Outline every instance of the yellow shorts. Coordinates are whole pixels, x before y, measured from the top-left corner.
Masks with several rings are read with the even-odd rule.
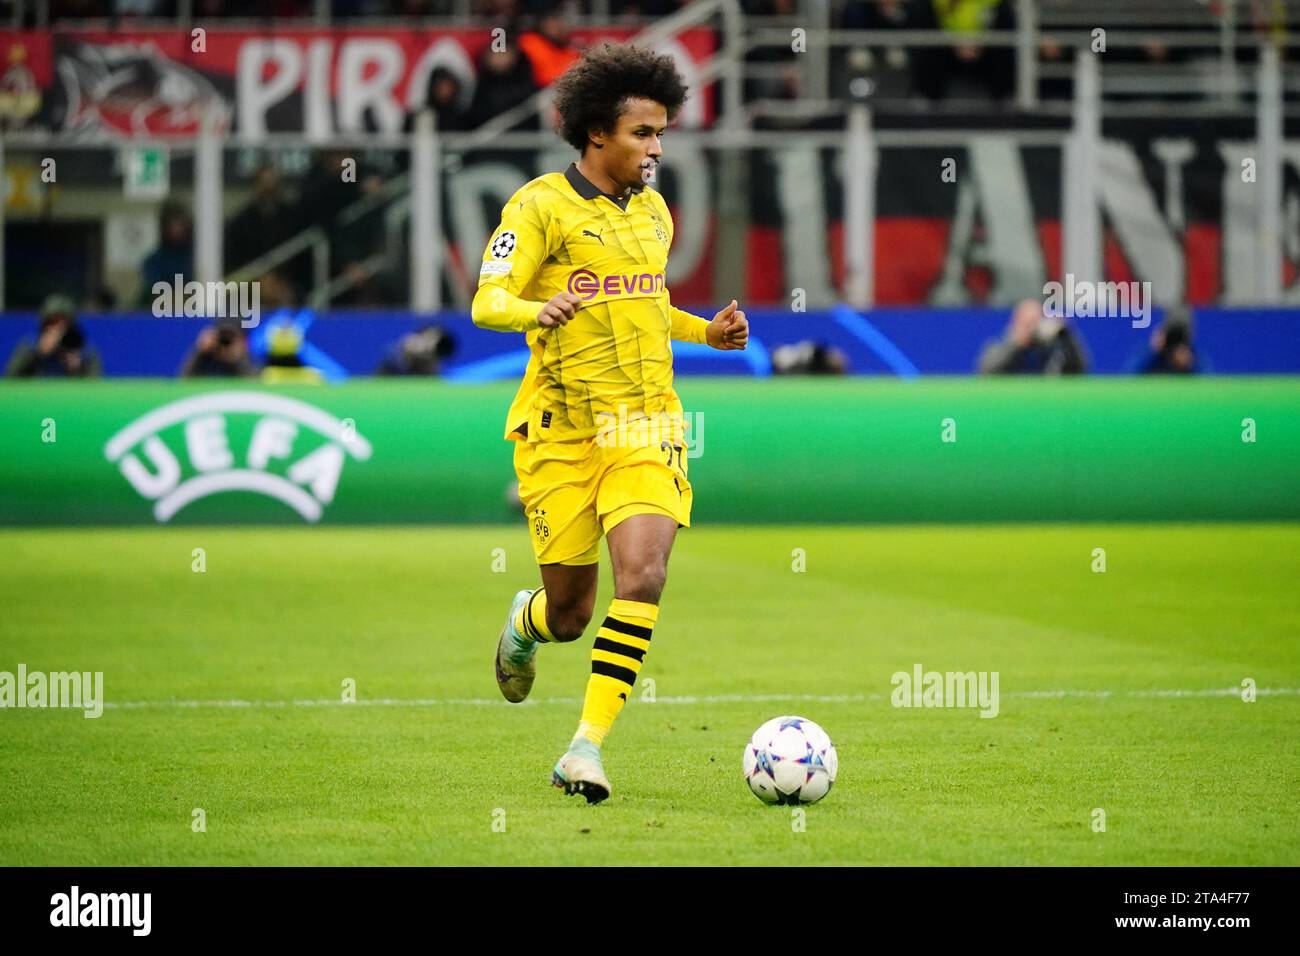
[[[595,438],[571,442],[515,442],[514,463],[538,564],[586,565],[599,562],[599,537],[630,516],[641,514],[661,514],[675,519],[680,527],[689,527],[693,491],[687,476],[688,450],[682,442],[661,441],[634,448],[600,443]]]

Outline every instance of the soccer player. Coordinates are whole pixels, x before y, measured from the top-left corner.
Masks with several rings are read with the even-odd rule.
[[[670,338],[730,350],[746,348],[749,325],[734,299],[709,321],[671,306],[664,273],[675,226],[663,197],[648,186],[661,159],[663,134],[688,92],[670,57],[629,46],[607,44],[582,56],[554,85],[561,134],[581,155],[565,172],[542,175],[511,196],[485,251],[471,316],[478,327],[525,334],[531,356],[505,425],[505,438],[514,441],[514,462],[543,586],[516,593],[497,644],[495,665],[498,687],[509,702],[522,702],[532,689],[537,645],[580,639],[595,609],[600,534],[607,538],[617,590],[592,646],[590,675],[578,731],[552,771],[552,784],[596,804],[612,792],[601,761],[601,746],[628,697],[650,645],[676,529],[689,526],[693,490],[687,476],[683,407],[674,389]]]

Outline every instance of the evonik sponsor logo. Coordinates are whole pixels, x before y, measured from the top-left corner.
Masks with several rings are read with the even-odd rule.
[[[600,295],[607,297],[635,297],[659,294],[665,290],[665,273],[612,274],[600,275],[588,269],[579,269],[570,273],[567,284],[568,291],[585,301]]]

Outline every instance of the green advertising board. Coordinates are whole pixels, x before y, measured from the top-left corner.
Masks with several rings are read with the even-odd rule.
[[[697,522],[890,522],[1172,520],[1294,520],[1300,518],[1300,381],[1293,379],[882,380],[881,379],[682,379],[677,386],[692,421],[691,473]],[[328,386],[268,387],[240,382],[99,381],[0,382],[0,525],[486,522],[518,520],[506,492],[513,479],[511,445],[500,438],[514,383],[467,387],[443,382],[383,379]]]

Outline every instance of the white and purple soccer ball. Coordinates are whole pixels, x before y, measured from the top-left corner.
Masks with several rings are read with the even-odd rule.
[[[743,768],[746,781],[756,796],[765,803],[786,805],[811,804],[823,798],[830,791],[836,776],[838,760],[835,748],[825,731],[816,723],[806,718],[795,716],[784,716],[770,719],[757,729],[743,752]]]

